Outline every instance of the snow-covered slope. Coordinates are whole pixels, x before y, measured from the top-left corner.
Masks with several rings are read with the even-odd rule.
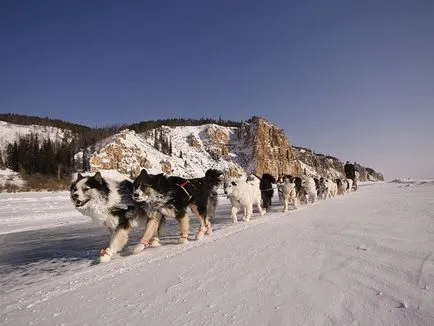
[[[139,172],[141,168],[145,168],[152,173],[158,173],[165,172],[184,177],[193,177],[202,176],[209,167],[224,170],[229,170],[240,173],[244,171],[240,164],[246,167],[253,149],[244,147],[237,139],[236,128],[224,127],[210,124],[201,126],[163,127],[141,134],[137,134],[131,130],[125,130],[100,142],[93,146],[94,151],[90,158],[90,165],[93,170],[108,169],[115,169],[127,175]],[[155,149],[155,131],[158,139],[164,138],[167,142],[171,141],[172,155],[165,154],[161,148]]]
[[[91,266],[90,260],[109,238],[105,230],[82,221],[71,205],[67,208],[68,194],[37,197],[31,193],[10,195],[0,194],[0,221],[10,218],[11,212],[39,229],[38,231],[18,232],[0,235],[0,293],[0,324],[5,325],[201,325],[434,325],[434,263],[433,184],[428,183],[405,187],[392,183],[361,184],[358,191],[282,214],[282,206],[276,204],[263,218],[257,215],[248,223],[230,224],[228,201],[221,197],[213,235],[202,241],[192,241],[185,246],[174,244],[177,232],[176,224],[168,224],[162,247],[147,250],[137,255],[116,258],[106,265]],[[63,215],[51,218],[74,224],[44,230],[39,217],[56,210],[63,205]],[[137,241],[137,233],[132,240]]]
[[[344,163],[338,159],[330,156],[314,153],[310,150],[291,146],[286,138],[283,131],[265,120],[261,119],[249,124],[245,123],[239,128],[208,124],[200,126],[162,127],[138,134],[131,130],[124,130],[117,134],[101,141],[87,149],[90,157],[90,166],[93,171],[104,169],[114,169],[126,175],[137,175],[142,167],[154,173],[166,172],[185,177],[201,177],[208,168],[215,168],[227,171],[232,175],[244,173],[270,173],[276,177],[282,174],[300,175],[304,169],[307,173],[320,177],[339,178],[344,176],[343,171]],[[360,181],[376,181],[378,176],[374,171],[358,166],[360,170]],[[76,162],[82,162],[81,157],[82,153],[77,153]]]
[[[54,142],[55,141],[59,141],[60,143],[63,139],[70,140],[73,134],[72,131],[49,126],[33,125],[21,125],[9,123],[4,121],[0,121],[0,150],[5,150],[7,144],[12,143],[17,140],[21,137],[27,135],[33,134],[37,134],[40,139],[49,139]]]

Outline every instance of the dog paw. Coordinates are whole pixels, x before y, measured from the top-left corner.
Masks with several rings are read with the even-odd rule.
[[[207,231],[207,228],[205,227],[200,227],[197,232],[196,235],[196,240],[198,240],[202,239]]]
[[[97,262],[100,263],[104,263],[110,261],[112,257],[110,255],[104,254],[106,255],[102,255],[97,258]]]
[[[184,244],[188,243],[188,239],[184,237],[180,237],[182,238],[179,238],[178,243],[180,244]]]
[[[114,254],[110,248],[105,248],[107,249],[101,249],[100,254],[96,261],[99,263],[109,262],[108,261],[112,258]]]
[[[158,238],[155,238],[151,239],[149,246],[153,248],[155,248],[161,246],[160,241]]]
[[[137,244],[133,247],[132,252],[133,254],[137,254],[143,251],[147,246],[145,245],[146,244],[141,243]]]
[[[212,234],[212,229],[209,225],[209,227],[207,227],[207,229],[205,233],[206,236],[207,234],[207,236]]]

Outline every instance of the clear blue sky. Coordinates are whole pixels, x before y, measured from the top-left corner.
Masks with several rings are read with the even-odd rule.
[[[389,178],[397,176],[434,177],[434,155],[432,151],[434,139],[434,2],[429,0],[298,1],[212,0],[180,1],[0,1],[0,111],[49,117],[94,126],[175,117],[197,118],[203,117],[245,120],[254,115],[262,116],[284,129],[291,143],[334,155],[344,160],[355,160],[381,171]]]

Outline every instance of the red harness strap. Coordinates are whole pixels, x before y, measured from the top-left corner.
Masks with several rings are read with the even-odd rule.
[[[179,187],[188,195],[189,199],[190,200],[192,196],[191,196],[189,192],[184,188],[189,182],[187,179],[186,181],[181,184],[178,184]]]

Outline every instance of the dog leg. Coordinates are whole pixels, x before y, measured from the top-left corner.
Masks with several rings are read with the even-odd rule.
[[[264,216],[266,212],[266,209],[263,209],[261,206],[260,202],[261,201],[257,202],[257,207],[260,214],[260,216]],[[252,206],[252,211],[253,209],[253,204]]]
[[[251,216],[253,211],[253,205],[246,205],[245,208],[246,214],[244,218],[242,219],[247,222],[250,221]]]
[[[294,208],[297,209],[300,207],[300,202],[298,198],[299,197],[294,197],[293,201],[294,205]]]
[[[180,229],[180,237],[178,242],[181,244],[184,244],[188,242],[189,224],[189,219],[188,215],[185,215],[177,219],[178,220]]]
[[[237,218],[238,208],[237,206],[232,206],[231,210],[231,214],[232,222],[234,223],[238,222]]]
[[[207,222],[206,213],[206,209],[203,208],[201,209],[194,205],[190,206],[190,207],[193,213],[198,217],[200,224],[200,225],[196,233],[196,240],[199,240],[203,238],[207,231]]]
[[[153,237],[157,232],[158,227],[160,222],[161,215],[159,214],[154,214],[153,216],[148,219],[144,234],[143,235],[138,244],[136,244],[132,250],[132,254],[136,254],[142,251],[147,247],[150,246],[150,241],[152,237],[152,243],[154,243],[154,238]],[[159,239],[157,237],[158,241],[159,243]]]
[[[205,219],[207,219],[203,216],[199,216],[200,224],[200,225],[196,234],[196,240],[199,240],[203,238],[207,230],[206,223]]]
[[[107,262],[117,253],[124,247],[128,240],[129,230],[130,232],[130,227],[118,226],[114,231],[111,238],[110,243],[108,248],[104,249],[101,250],[98,260],[101,264],[103,262]]]
[[[211,235],[212,233],[212,228],[210,220],[208,217],[205,217],[205,222],[206,230],[205,235]]]
[[[288,201],[286,198],[283,203],[284,209],[283,207],[283,212],[287,212],[288,210]]]

